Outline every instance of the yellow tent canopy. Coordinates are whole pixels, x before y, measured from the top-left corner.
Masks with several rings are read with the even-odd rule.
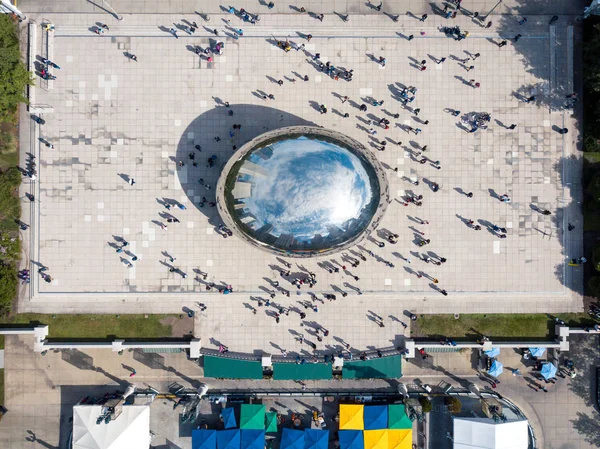
[[[364,405],[346,404],[341,404],[339,411],[340,416],[339,423],[339,430],[364,430]]]
[[[364,430],[364,449],[388,449],[388,429],[380,429],[376,430]]]
[[[387,429],[388,435],[388,449],[412,449],[412,429]],[[366,447],[366,441],[365,444]]]

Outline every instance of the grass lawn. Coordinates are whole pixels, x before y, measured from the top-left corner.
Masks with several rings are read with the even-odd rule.
[[[411,337],[446,337],[458,339],[474,339],[480,335],[484,335],[492,339],[515,339],[519,338],[534,339],[551,339],[555,320],[544,314],[460,314],[459,319],[455,319],[453,315],[419,315],[418,320],[412,323]],[[579,327],[594,325],[595,321],[587,314],[562,314],[556,315],[570,326]]]
[[[599,163],[600,161],[600,152],[585,152],[584,151],[583,156],[587,162],[592,163]]]
[[[37,322],[49,325],[49,338],[102,339],[111,336],[122,338],[159,338],[172,336],[172,326],[168,324],[162,324],[161,320],[178,317],[178,315],[148,315],[146,319],[144,315],[120,315],[118,319],[116,315],[55,315],[33,314],[17,314],[6,320],[6,323],[15,324]]]

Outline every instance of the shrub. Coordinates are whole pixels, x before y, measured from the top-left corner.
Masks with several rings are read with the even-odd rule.
[[[453,414],[457,414],[461,412],[462,408],[462,404],[459,398],[455,396],[450,396],[446,398],[445,402],[448,407],[448,410]]]
[[[588,292],[589,295],[598,298],[600,298],[600,276],[594,276],[587,282]]]
[[[430,400],[426,397],[421,397],[419,400],[421,406],[423,411],[423,413],[428,413],[432,411],[432,404]]]
[[[8,14],[0,14],[0,122],[14,121],[17,107],[20,103],[28,103],[24,95],[26,86],[32,84],[31,74],[27,70],[21,58],[18,39],[17,28],[13,18]]]
[[[18,282],[15,267],[11,264],[0,262],[0,316],[4,316],[8,315],[11,309],[12,303],[16,295]]]

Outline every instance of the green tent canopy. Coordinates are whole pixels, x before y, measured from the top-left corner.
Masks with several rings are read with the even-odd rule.
[[[345,362],[342,371],[342,379],[360,379],[379,378],[383,379],[394,378],[399,378],[402,376],[401,365],[401,355],[393,356],[372,359],[364,361],[355,361]]]
[[[272,432],[277,432],[277,412],[267,412],[265,415],[265,430],[267,433]]]
[[[248,429],[265,430],[265,406],[261,404],[241,404],[240,425],[240,429]]]
[[[204,377],[215,378],[246,379],[263,379],[263,370],[260,361],[252,361],[233,359],[223,357],[209,356],[204,356],[203,360],[204,366]]]
[[[388,407],[388,429],[412,429],[412,422],[406,414],[404,404],[389,404]]]
[[[317,363],[295,364],[297,363],[273,363],[273,380],[327,380],[332,378],[332,369],[331,364]]]

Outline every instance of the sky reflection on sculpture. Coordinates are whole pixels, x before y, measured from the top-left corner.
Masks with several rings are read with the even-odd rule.
[[[237,177],[229,196],[234,201],[235,219],[249,236],[263,243],[286,251],[327,249],[345,242],[359,234],[367,227],[379,203],[379,185],[370,163],[340,144],[320,138],[301,136],[294,137],[284,136],[280,140],[254,149],[240,163],[235,172]]]

